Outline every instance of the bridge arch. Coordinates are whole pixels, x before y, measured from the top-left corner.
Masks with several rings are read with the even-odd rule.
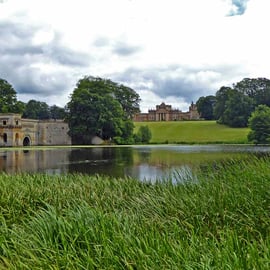
[[[31,141],[29,136],[25,136],[23,140],[23,146],[30,146],[31,145]]]

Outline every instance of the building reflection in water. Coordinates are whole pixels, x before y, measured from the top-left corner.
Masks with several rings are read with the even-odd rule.
[[[192,175],[193,167],[178,157],[173,159],[170,153],[155,151],[148,147],[141,147],[137,148],[127,147],[91,147],[89,148],[67,148],[36,150],[31,149],[27,150],[0,150],[0,172],[5,172],[11,174],[24,172],[29,173],[65,174],[68,173],[80,173],[92,175],[98,174],[113,177],[129,177],[143,181],[148,181],[155,182],[156,180],[169,179],[174,182],[179,180],[183,182],[190,179]]]
[[[58,150],[14,150],[0,151],[0,171],[12,174],[16,173],[27,172],[31,173],[38,172],[43,172],[51,174],[68,172],[68,159],[67,150],[65,149],[64,151]]]

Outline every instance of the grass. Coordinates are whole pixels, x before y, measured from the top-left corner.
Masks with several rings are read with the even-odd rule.
[[[214,121],[175,121],[171,122],[135,122],[135,133],[141,125],[147,125],[150,129],[152,133],[151,143],[247,143],[247,135],[250,131],[249,128],[231,128],[227,126],[218,124]]]
[[[0,269],[193,269],[270,269],[270,189],[270,173],[269,160],[252,158],[244,161],[230,161],[202,167],[197,176],[198,180],[183,184],[172,184],[169,179],[153,184],[140,182],[132,179],[116,179],[96,176],[76,175],[60,175],[24,174],[14,175],[0,174]]]

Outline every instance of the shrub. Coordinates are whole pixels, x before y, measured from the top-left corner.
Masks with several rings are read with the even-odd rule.
[[[147,125],[145,126],[140,126],[139,130],[138,130],[137,134],[134,135],[134,138],[135,142],[140,143],[149,143],[152,137],[152,134],[150,129]]]
[[[248,135],[248,140],[256,144],[269,144],[270,142],[270,109],[268,106],[264,105],[259,105],[253,113],[249,119],[249,125],[251,129],[251,131]]]

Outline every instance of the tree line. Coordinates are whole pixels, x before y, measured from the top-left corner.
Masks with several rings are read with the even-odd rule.
[[[70,101],[66,105],[64,109],[55,105],[51,106],[43,102],[32,100],[26,103],[17,100],[16,91],[6,80],[0,79],[0,113],[21,113],[23,118],[44,120],[47,119],[65,119],[68,123],[70,128],[69,133],[72,139],[72,144],[90,144],[94,136],[98,136],[104,140],[113,142],[119,144],[146,143],[150,141],[151,137],[151,133],[148,127],[141,127],[135,135],[134,132],[134,126],[132,118],[134,114],[140,111],[139,108],[140,97],[134,90],[129,87],[114,82],[108,79],[103,79],[98,77],[86,76],[79,80],[73,92],[70,97]]]
[[[253,78],[255,79],[246,78],[230,87],[223,86],[217,91],[215,96],[212,95],[204,97],[200,97],[196,103],[199,114],[200,113],[201,117],[207,120],[217,120],[217,123],[224,124],[233,127],[245,127],[249,126],[251,130],[248,136],[248,141],[257,144],[270,144],[270,80],[265,78]]]
[[[64,108],[59,107],[55,105],[50,106],[44,102],[38,101],[33,99],[26,103],[17,100],[16,91],[6,80],[0,79],[0,113],[21,113],[23,118],[40,119],[40,120],[51,119],[64,119],[68,122],[70,130],[70,135],[74,144],[89,144],[94,136],[98,136],[104,140],[111,141],[118,144],[146,143],[150,141],[151,137],[151,133],[147,126],[143,127],[134,135],[134,125],[132,119],[134,114],[140,111],[139,108],[140,97],[134,90],[129,87],[114,82],[108,79],[90,76],[86,76],[78,81],[69,101]],[[245,127],[249,125],[254,132],[249,135],[249,140],[258,143],[266,143],[270,142],[270,128],[268,129],[270,125],[270,80],[263,78],[254,79],[246,78],[230,87],[223,86],[213,95],[200,97],[196,103],[199,112],[202,118],[209,120],[215,119],[218,123],[227,125],[233,127]],[[269,112],[269,121],[265,118]],[[259,132],[253,130],[255,127]]]
[[[66,113],[65,109],[55,105],[50,106],[45,102],[38,101],[33,99],[25,103],[17,99],[17,94],[13,86],[3,79],[0,79],[0,113],[17,113],[21,114],[23,118],[43,120],[48,119],[63,119],[66,117]]]
[[[270,106],[270,80],[265,78],[245,78],[231,87],[223,86],[216,92],[215,96],[213,95],[200,97],[196,103],[199,112],[202,118],[209,120],[217,120],[218,123],[227,125],[233,127],[247,127],[249,123],[249,119],[251,115],[259,105],[263,105]]]

